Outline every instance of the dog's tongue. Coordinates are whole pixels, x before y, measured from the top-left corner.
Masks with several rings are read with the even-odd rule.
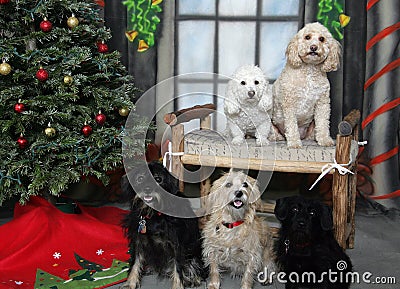
[[[144,201],[148,202],[150,202],[154,199],[153,198],[152,196],[144,196],[143,200],[144,198]]]
[[[237,207],[241,207],[243,203],[241,200],[235,200],[234,202],[234,206]]]

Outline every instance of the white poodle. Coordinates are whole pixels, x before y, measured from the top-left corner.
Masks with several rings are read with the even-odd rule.
[[[271,124],[270,114],[272,111],[272,87],[268,82],[263,72],[259,67],[252,65],[244,65],[236,71],[227,85],[224,103],[224,111],[227,118],[227,128],[226,133],[232,137],[232,144],[240,144],[244,142],[246,134],[254,134],[257,145],[264,145],[269,144],[268,137],[270,132]]]
[[[341,47],[339,42],[334,39],[328,29],[318,22],[305,25],[291,40],[287,47],[286,54],[287,62],[281,74],[274,84],[273,89],[274,104],[272,120],[274,124],[286,138],[288,147],[302,147],[301,139],[310,138],[314,138],[320,146],[330,146],[334,144],[329,132],[330,106],[330,84],[326,73],[337,70],[340,64]]]

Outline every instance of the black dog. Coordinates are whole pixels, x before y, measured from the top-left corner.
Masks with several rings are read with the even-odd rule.
[[[278,265],[285,274],[286,289],[293,289],[305,287],[331,289],[347,289],[351,280],[351,276],[347,273],[352,271],[352,265],[350,259],[336,241],[333,234],[333,219],[331,209],[327,206],[315,200],[309,200],[299,196],[294,196],[278,199],[277,201],[274,213],[282,225],[279,234],[279,238],[275,248],[276,256]],[[312,274],[303,274],[304,272]]]
[[[174,197],[182,197],[175,183],[176,181],[160,163],[154,162],[147,165],[137,167],[122,178],[122,187],[124,191],[131,195],[131,210],[124,220],[123,224],[129,243],[131,258],[131,266],[129,276],[125,288],[135,289],[139,284],[144,266],[161,276],[172,278],[172,289],[182,289],[186,286],[191,287],[199,286],[203,277],[203,265],[201,255],[201,237],[198,226],[198,220],[194,218],[181,218],[169,215],[179,212],[181,215],[193,217],[194,214],[187,199]]]

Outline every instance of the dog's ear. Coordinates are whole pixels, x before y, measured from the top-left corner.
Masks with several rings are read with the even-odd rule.
[[[240,107],[238,103],[237,94],[237,90],[238,85],[240,85],[237,80],[233,79],[231,79],[228,83],[226,89],[224,104],[224,110],[227,115],[234,115],[239,113],[240,111]]]
[[[329,44],[330,42],[329,48],[330,50],[328,55],[326,59],[323,63],[321,69],[322,71],[326,72],[335,71],[339,68],[340,64],[341,48],[341,44],[335,39],[331,36],[330,38],[329,36]]]
[[[333,220],[332,211],[330,207],[325,204],[321,204],[321,214],[320,218],[321,226],[324,231],[329,231],[333,229]]]
[[[288,200],[288,198],[284,197],[286,198],[281,198],[276,200],[276,204],[274,209],[274,213],[278,220],[281,221],[285,220],[287,218],[289,209]]]
[[[287,60],[289,64],[295,67],[300,67],[302,63],[302,60],[299,55],[298,50],[298,35],[295,35],[290,41],[288,45],[286,50],[286,54]]]

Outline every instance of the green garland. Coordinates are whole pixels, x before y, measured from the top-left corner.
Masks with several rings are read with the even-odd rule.
[[[345,0],[320,0],[318,3],[318,9],[317,20],[323,24],[332,34],[336,39],[341,40],[344,38],[343,32],[343,28],[349,23],[350,17],[344,14],[344,8]]]
[[[127,0],[122,3],[127,7],[128,15],[131,14],[130,23],[127,30],[125,34],[129,41],[133,42],[138,39],[138,52],[144,52],[150,47],[154,46],[155,42],[155,34],[158,25],[161,21],[159,17],[155,14],[162,12],[162,8],[158,5],[164,0]]]

